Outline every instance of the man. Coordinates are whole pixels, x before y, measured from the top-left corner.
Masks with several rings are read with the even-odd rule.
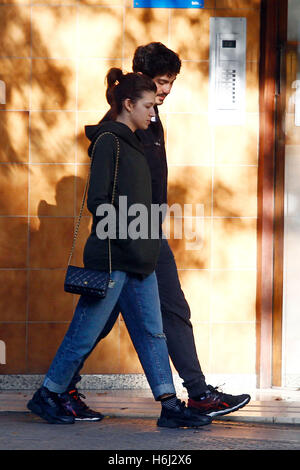
[[[206,384],[205,377],[201,369],[197,355],[194,338],[192,325],[190,321],[190,309],[181,288],[176,265],[173,254],[166,239],[162,239],[160,254],[156,270],[162,313],[164,332],[166,336],[169,354],[176,369],[183,380],[183,384],[189,393],[188,406],[212,417],[224,415],[239,409],[247,404],[250,400],[250,395],[241,395],[235,396],[221,393],[216,388]],[[156,108],[156,116],[146,131],[136,131],[143,144],[146,157],[150,168],[152,180],[152,204],[167,204],[167,166],[163,128],[159,116],[157,106],[161,106],[170,92],[181,67],[181,62],[178,55],[159,42],[155,42],[147,45],[138,47],[133,57],[133,71],[143,73],[151,77],[157,86]],[[74,377],[66,394],[64,394],[64,399],[68,401],[68,409],[72,410],[77,419],[94,420],[102,419],[102,415],[88,408],[86,404],[82,401],[76,387],[76,383],[80,380],[79,369],[78,374]],[[96,344],[109,333],[119,314],[120,309],[116,308]],[[110,119],[109,112],[103,119]]]

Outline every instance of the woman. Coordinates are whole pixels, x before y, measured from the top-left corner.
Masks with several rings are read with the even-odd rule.
[[[163,333],[159,299],[156,278],[154,271],[159,252],[159,239],[151,239],[151,177],[141,145],[135,134],[136,129],[147,129],[154,112],[156,86],[152,80],[144,75],[131,73],[124,75],[120,69],[112,68],[107,75],[108,90],[107,94],[113,102],[113,110],[115,121],[101,124],[93,136],[90,151],[95,146],[95,151],[92,162],[87,204],[93,216],[92,230],[84,248],[84,263],[86,267],[99,270],[108,270],[109,263],[108,248],[108,240],[100,229],[103,218],[99,214],[103,205],[111,203],[117,147],[119,145],[119,161],[115,201],[116,221],[125,216],[121,212],[120,197],[126,197],[128,209],[137,203],[143,205],[148,216],[145,222],[148,232],[147,237],[124,236],[124,228],[130,233],[130,225],[133,219],[128,216],[126,227],[117,223],[116,238],[111,239],[111,260],[113,287],[109,288],[105,299],[97,299],[81,295],[72,322],[45,378],[43,385],[28,403],[28,407],[31,411],[52,423],[72,424],[76,418],[68,411],[68,402],[64,399],[64,394],[75,372],[90,352],[117,302],[155,398],[162,402],[162,411],[157,425],[169,427],[190,426],[200,426],[211,422],[210,418],[192,411],[177,399],[170,367],[165,337]]]

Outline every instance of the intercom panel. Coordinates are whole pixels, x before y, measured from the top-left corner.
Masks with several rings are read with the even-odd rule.
[[[210,19],[210,90],[209,111],[211,123],[218,125],[240,125],[244,122],[245,108],[246,59],[246,18],[224,18],[218,17]]]

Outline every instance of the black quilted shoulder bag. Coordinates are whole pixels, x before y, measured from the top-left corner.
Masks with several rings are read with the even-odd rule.
[[[111,248],[110,239],[108,238],[109,270],[108,272],[70,265],[73,254],[80,224],[89,184],[92,164],[96,146],[100,138],[105,135],[110,134],[115,137],[117,146],[115,168],[113,186],[111,204],[114,203],[118,171],[120,147],[118,138],[112,132],[104,132],[98,136],[93,147],[91,157],[91,162],[87,179],[82,200],[79,217],[74,232],[73,242],[69,258],[64,284],[64,291],[74,294],[90,296],[100,298],[105,298],[108,288],[113,287],[114,282],[111,278],[112,267],[111,256]]]

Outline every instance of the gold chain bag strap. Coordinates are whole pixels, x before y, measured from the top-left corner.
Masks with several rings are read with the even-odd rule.
[[[86,295],[99,298],[105,298],[108,287],[113,287],[114,282],[111,278],[112,267],[111,254],[111,245],[109,237],[108,239],[109,269],[109,272],[74,266],[70,264],[73,254],[84,207],[90,178],[92,164],[96,147],[97,144],[101,137],[108,134],[113,135],[116,140],[117,147],[115,168],[111,204],[114,203],[118,173],[120,146],[118,138],[112,132],[104,132],[98,136],[93,147],[91,157],[91,162],[82,200],[79,216],[74,233],[73,242],[68,262],[68,265],[64,285],[64,290],[67,292],[80,295]]]

